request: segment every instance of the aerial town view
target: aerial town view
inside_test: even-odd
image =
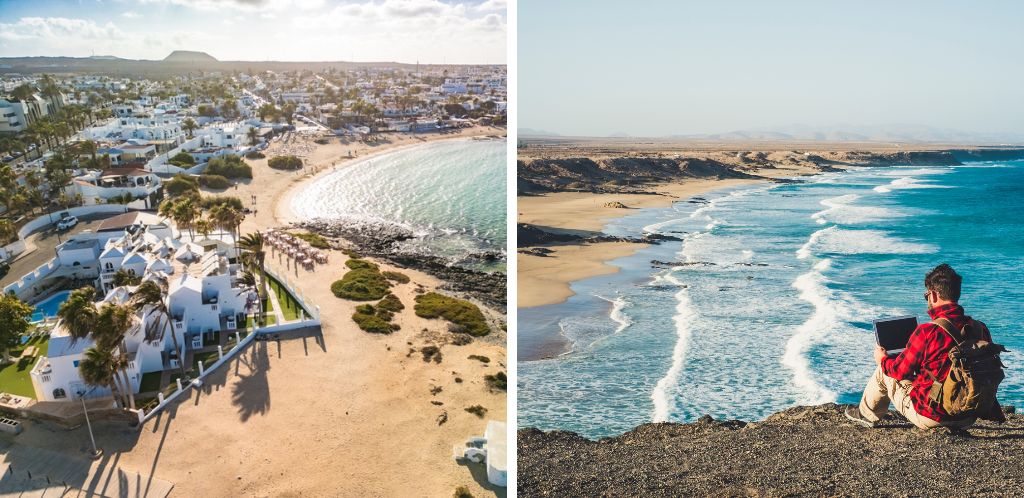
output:
[[[123,2],[108,4],[0,2],[0,352],[0,495],[13,496],[506,496],[506,136],[505,3],[384,2]]]

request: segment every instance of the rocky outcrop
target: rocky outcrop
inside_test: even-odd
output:
[[[596,159],[586,157],[522,160],[518,162],[519,195],[530,194],[552,191],[575,191],[601,193],[651,193],[641,189],[649,185],[693,178],[759,178],[712,159],[691,158],[637,157],[628,156]]]
[[[525,223],[517,223],[517,243],[520,248],[547,245],[582,243],[617,242],[648,244],[656,244],[666,241],[681,241],[682,239],[673,235],[650,233],[646,233],[639,237],[627,237],[602,234],[588,235],[579,235],[568,233],[543,230],[537,226]],[[530,252],[520,252],[526,254],[540,255]]]
[[[1024,496],[1024,416],[1009,414],[1006,424],[981,423],[964,431],[939,430],[926,432],[915,429],[893,413],[881,428],[866,429],[846,421],[838,404],[791,408],[760,421],[715,420],[707,416],[689,424],[663,423],[642,425],[620,436],[593,441],[570,432],[521,429],[518,433],[518,496],[530,497],[541,496],[649,496],[654,497],[715,496]]]

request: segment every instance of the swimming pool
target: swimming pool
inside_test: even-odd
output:
[[[71,291],[66,290],[57,293],[40,302],[34,306],[34,311],[32,317],[32,322],[39,322],[49,317],[55,317],[61,304],[68,299]]]

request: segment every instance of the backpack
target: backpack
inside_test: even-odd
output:
[[[941,382],[931,375],[933,382],[928,396],[930,404],[940,407],[949,415],[954,417],[982,415],[989,412],[995,403],[998,386],[1005,376],[999,354],[1007,351],[1004,346],[983,340],[985,325],[970,318],[962,330],[957,331],[951,322],[943,317],[930,322],[948,334],[955,344],[948,353],[951,366],[945,379]]]

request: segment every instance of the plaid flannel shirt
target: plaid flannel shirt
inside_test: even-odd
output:
[[[932,406],[928,400],[928,393],[933,383],[932,376],[941,381],[945,379],[951,366],[948,360],[948,352],[955,344],[950,336],[938,326],[931,323],[925,323],[918,326],[912,334],[904,351],[896,357],[883,358],[880,366],[886,375],[894,379],[912,382],[911,397],[916,413],[938,422],[953,420],[940,406]],[[946,304],[927,310],[932,319],[944,318],[950,321],[959,331],[971,318],[964,315],[964,310],[959,304]],[[984,414],[982,418],[1001,417],[1002,413],[997,403],[993,410],[999,414]],[[990,332],[985,327],[983,339],[991,341]]]

